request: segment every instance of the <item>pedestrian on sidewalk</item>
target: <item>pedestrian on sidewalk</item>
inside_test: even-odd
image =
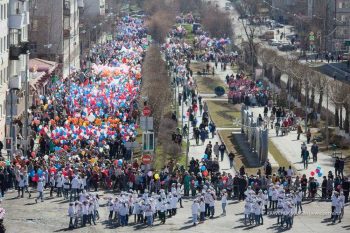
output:
[[[226,191],[225,188],[222,192],[221,201],[223,213],[221,214],[224,216],[226,216],[226,210],[227,200],[227,196],[228,196]]]
[[[219,149],[221,157],[221,163],[223,161],[225,150],[226,152],[226,147],[224,143],[222,142],[220,146],[219,145]]]
[[[303,161],[302,159],[302,161],[304,166],[304,169],[308,169],[309,152],[308,150],[304,150],[302,156]]]
[[[213,139],[215,134],[216,128],[216,127],[215,123],[211,121],[209,124],[209,130],[212,136]]]
[[[219,148],[220,147],[218,143],[219,142],[216,142],[213,148],[213,150],[217,160],[218,160],[220,151]]]
[[[313,158],[313,163],[317,162],[317,156],[319,149],[317,144],[316,141],[314,141],[312,147],[311,146],[311,151]]]
[[[301,139],[300,138],[300,136],[303,132],[301,127],[300,124],[298,124],[297,129],[297,140]]]
[[[208,107],[206,102],[204,102],[203,109],[204,112],[208,112]]]
[[[231,169],[233,166],[233,165],[235,154],[234,155],[233,151],[231,151],[228,156],[229,157],[230,167]]]
[[[72,201],[69,205],[68,211],[68,215],[70,219],[69,224],[69,229],[73,229],[74,228],[74,224],[73,221],[76,213],[75,206],[73,202]]]
[[[192,204],[191,208],[192,214],[192,219],[194,227],[196,225],[197,225],[198,218],[198,214],[200,207],[197,199],[196,198]]]
[[[310,129],[308,129],[306,134],[307,140],[307,144],[309,144],[311,139],[311,134]]]
[[[277,136],[279,135],[280,126],[280,122],[277,120],[275,124],[276,137]]]
[[[45,201],[44,200],[44,192],[43,194],[44,188],[44,184],[45,182],[44,177],[40,177],[37,184],[38,197],[35,200],[36,204],[39,198],[40,200],[41,198],[41,202]]]
[[[203,146],[205,142],[205,140],[206,140],[208,136],[208,133],[203,127],[200,132],[200,137],[202,144]]]

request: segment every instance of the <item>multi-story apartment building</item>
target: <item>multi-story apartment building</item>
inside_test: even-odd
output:
[[[9,0],[0,0],[0,29],[1,27],[0,34],[0,140],[3,141],[5,136],[6,110],[6,97],[8,89],[8,82],[9,78],[8,73],[8,66],[9,60],[8,62],[9,55],[8,50],[9,52],[8,39],[8,8]]]
[[[330,14],[333,20],[333,27],[335,31],[332,34],[332,50],[335,51],[343,51],[347,49],[345,45],[345,41],[350,39],[350,1],[348,0],[332,0],[333,4],[331,6],[330,10]]]
[[[28,39],[29,17],[29,4],[28,0],[10,0],[8,10],[8,26],[9,34],[8,38],[9,50],[9,59],[8,74],[9,80],[8,85],[9,89],[7,94],[6,103],[7,129],[6,134],[16,140],[17,138],[17,133],[19,133],[23,136],[28,133],[26,132],[23,127],[26,111],[26,100],[28,79],[29,71],[28,73],[29,50]],[[22,143],[19,141],[14,141],[14,149],[17,145]]]
[[[79,6],[83,5],[82,0],[32,0],[31,7],[31,13],[32,19],[31,23],[30,38],[33,56],[58,62],[64,76],[67,76],[77,69],[80,69],[80,57],[79,34]]]

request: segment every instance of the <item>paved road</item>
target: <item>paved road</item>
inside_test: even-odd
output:
[[[115,225],[109,223],[108,218],[108,212],[104,200],[101,200],[99,211],[101,219],[98,221],[96,226],[89,226],[71,231],[88,233],[103,232],[130,232],[134,231],[141,232],[173,232],[177,231],[184,232],[208,233],[217,232],[247,232],[248,229],[251,232],[282,232],[285,230],[276,225],[276,217],[272,215],[268,216],[264,216],[264,225],[256,226],[244,226],[243,221],[244,216],[243,214],[244,202],[229,201],[226,216],[221,216],[220,200],[216,202],[215,211],[215,218],[208,220],[203,223],[193,228],[191,221],[191,213],[190,206],[192,202],[189,200],[184,200],[184,208],[178,209],[178,214],[174,217],[167,219],[165,225],[160,225],[158,219],[152,228],[146,228],[143,226],[130,224],[130,226],[115,228]],[[69,220],[67,216],[68,202],[63,201],[62,198],[47,199],[42,203],[35,204],[34,199],[26,199],[28,198],[17,199],[15,193],[11,193],[6,196],[2,205],[6,208],[6,212],[5,225],[8,233],[31,233],[35,232],[39,233],[60,232],[70,231],[67,228]],[[350,230],[350,223],[349,206],[345,207],[345,216],[341,224],[332,225],[329,221],[330,202],[306,202],[304,205],[304,214],[295,216],[294,221],[294,227],[288,232],[315,232],[319,233],[326,232],[345,232]],[[100,191],[102,198],[110,195]],[[131,217],[129,222],[133,223],[133,217]],[[49,195],[46,191],[45,196]]]
[[[293,167],[294,166],[299,174],[306,174],[308,177],[312,171],[316,170],[317,166],[321,166],[324,175],[328,174],[328,171],[334,171],[333,167],[334,165],[334,159],[329,155],[321,151],[318,155],[318,162],[313,163],[311,158],[309,163],[308,169],[304,169],[304,167],[301,158],[301,145],[303,142],[307,142],[305,134],[300,135],[300,140],[297,140],[297,135],[296,131],[292,131],[284,136],[276,136],[275,130],[269,130],[269,137],[276,147],[290,163]],[[255,107],[249,109],[253,112],[253,116],[257,118],[260,113],[263,117],[263,107]],[[309,151],[310,151],[312,143],[307,145]],[[320,183],[323,179],[316,177]],[[309,157],[312,157],[311,152]]]

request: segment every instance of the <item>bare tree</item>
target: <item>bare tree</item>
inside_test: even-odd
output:
[[[170,104],[172,95],[170,87],[170,78],[166,69],[166,65],[163,59],[162,59],[159,47],[155,45],[151,45],[148,50],[145,57],[142,71],[143,79],[141,92],[142,96],[147,96],[148,100],[147,104],[149,105],[152,111],[152,115],[154,119],[154,129],[157,134],[160,124],[161,120],[165,112],[167,107]]]
[[[212,36],[218,38],[232,38],[233,36],[233,29],[231,20],[229,14],[221,11],[218,8],[211,5],[202,8],[201,13],[202,23],[206,31],[208,31],[211,35]]]

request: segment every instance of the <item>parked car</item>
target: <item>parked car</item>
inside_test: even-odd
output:
[[[294,45],[288,44],[282,44],[277,47],[280,51],[292,51],[296,50],[296,47]]]

